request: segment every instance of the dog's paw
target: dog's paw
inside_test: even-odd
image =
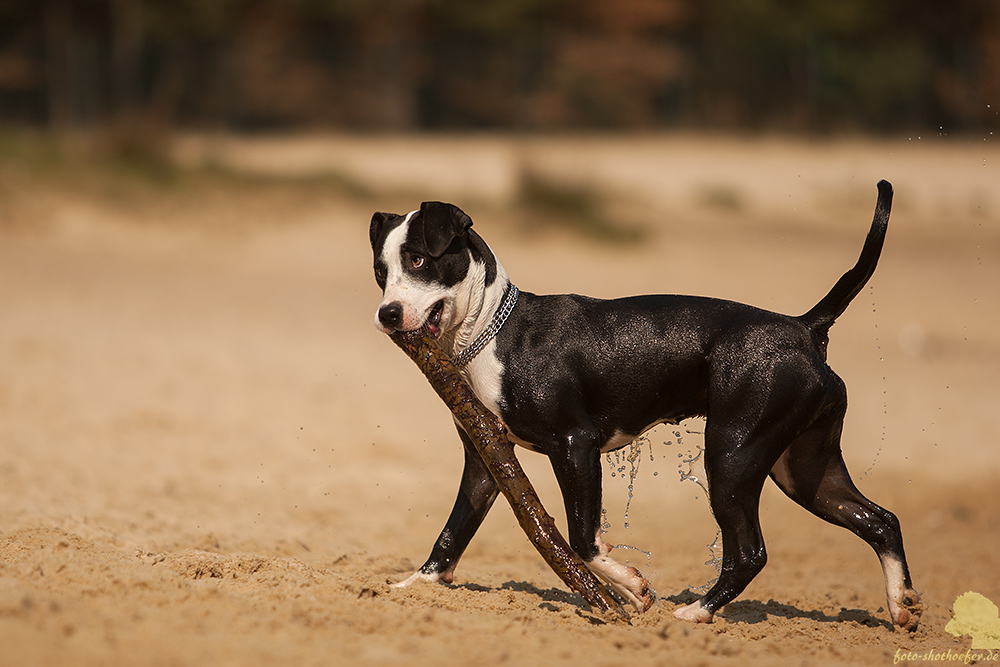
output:
[[[430,573],[426,573],[421,570],[418,570],[404,580],[391,584],[389,588],[404,588],[418,582],[440,583],[451,583],[453,579],[453,574],[450,570],[443,573],[434,572]]]
[[[649,610],[655,602],[657,597],[655,592],[639,571],[631,567],[627,567],[629,576],[627,585],[610,582],[613,589],[635,607],[637,613],[643,613]]]
[[[652,607],[656,599],[655,591],[636,568],[622,564],[607,555],[600,555],[587,563],[592,572],[607,583],[615,592],[634,606],[638,613],[643,613]]]
[[[920,618],[924,610],[924,606],[918,593],[911,589],[904,589],[896,600],[890,600],[890,613],[893,623],[901,630],[912,632],[916,630]]]
[[[680,608],[674,611],[675,618],[700,623],[709,623],[713,622],[714,614],[702,607],[700,599],[698,601]]]
[[[641,579],[645,584],[637,597],[640,604],[633,603],[639,613],[643,613],[651,608],[657,599],[657,594],[648,583],[645,579]]]

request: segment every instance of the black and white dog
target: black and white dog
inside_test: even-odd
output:
[[[642,612],[653,604],[655,595],[641,573],[610,558],[611,546],[602,539],[601,454],[625,446],[654,425],[705,415],[705,462],[711,506],[723,537],[723,564],[717,583],[699,600],[674,612],[680,618],[709,623],[716,611],[739,595],[765,564],[766,554],[758,517],[759,496],[768,475],[792,499],[821,518],[854,532],[874,549],[883,565],[890,617],[898,627],[915,629],[922,607],[909,577],[898,518],[862,495],[851,480],[841,454],[840,439],[847,405],[845,383],[826,365],[828,330],[872,276],[880,255],[890,212],[892,187],[881,180],[874,219],[858,261],[812,309],[796,318],[734,302],[697,296],[651,295],[605,300],[575,295],[537,295],[518,291],[467,215],[453,205],[432,201],[405,215],[374,213],[370,228],[376,282],[384,294],[374,322],[384,333],[426,327],[452,357],[477,395],[507,426],[514,442],[549,457],[564,499],[571,546],[597,575]],[[466,463],[454,507],[425,564],[397,587],[420,581],[452,582],[457,563],[497,496],[497,486],[461,427]]]

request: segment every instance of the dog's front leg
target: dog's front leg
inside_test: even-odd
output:
[[[655,593],[637,569],[620,563],[608,555],[613,547],[602,540],[601,525],[602,487],[599,443],[597,433],[576,429],[549,456],[563,496],[567,514],[570,545],[596,575],[602,579],[641,613],[647,611],[655,600]]]
[[[465,463],[459,491],[452,511],[427,560],[422,567],[405,580],[392,585],[394,587],[404,587],[419,581],[452,583],[458,561],[485,517],[498,495],[498,488],[489,471],[464,431],[459,427],[459,433],[464,445]]]

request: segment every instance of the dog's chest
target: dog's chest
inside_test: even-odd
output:
[[[492,341],[462,371],[463,376],[485,407],[502,420],[504,420],[500,405],[507,403],[503,400],[502,386],[504,367],[497,357],[496,352],[496,342]],[[539,451],[537,446],[521,438],[508,427],[508,434],[511,441],[515,444],[533,451]]]
[[[478,397],[489,410],[499,417],[501,413],[503,367],[496,355],[496,341],[490,341],[483,350],[462,369],[461,373]]]

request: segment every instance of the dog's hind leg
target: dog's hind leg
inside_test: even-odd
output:
[[[641,613],[647,611],[655,601],[655,593],[637,569],[620,563],[608,554],[614,548],[602,539],[601,518],[602,495],[600,451],[596,433],[588,430],[575,429],[548,455],[561,490],[567,514],[569,542],[572,548],[584,561],[592,572],[603,580],[617,593],[627,600]]]
[[[913,589],[905,557],[899,522],[895,515],[866,498],[853,483],[843,460],[840,445],[843,418],[846,408],[846,399],[837,404],[826,417],[796,439],[778,460],[771,472],[772,478],[788,496],[817,516],[831,523],[849,529],[870,545],[878,556],[884,573],[888,606],[893,623],[901,629],[915,630],[923,609],[917,592]]]
[[[452,583],[458,562],[498,495],[498,488],[487,467],[464,431],[458,428],[465,449],[465,463],[459,491],[453,509],[428,558],[422,567],[406,579],[393,585],[393,587],[404,587],[419,581]]]
[[[737,428],[717,428],[709,422],[706,426],[705,443],[705,461],[711,507],[722,534],[723,550],[722,566],[717,582],[703,597],[691,604],[674,611],[675,616],[681,619],[705,623],[713,620],[715,612],[739,595],[766,564],[767,557],[758,515],[760,494],[768,472],[768,460],[773,461],[766,451],[754,443],[742,441]]]

